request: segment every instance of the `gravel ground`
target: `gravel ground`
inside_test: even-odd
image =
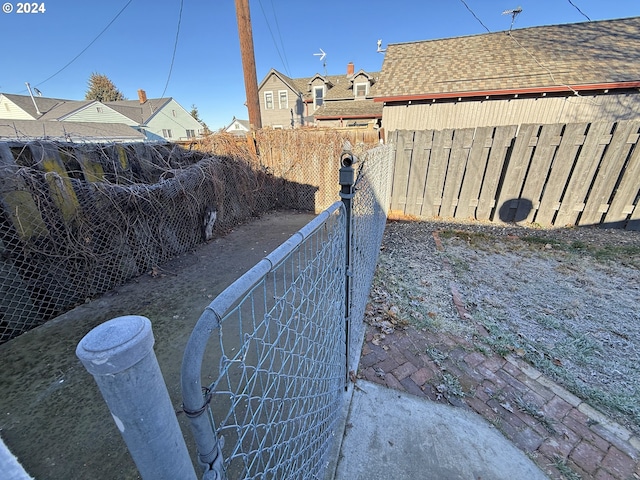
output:
[[[386,299],[388,315],[370,316],[368,321],[383,330],[408,323],[425,330],[446,331],[473,340],[479,350],[488,348],[505,355],[510,353],[521,357],[578,396],[636,433],[640,433],[640,260],[640,232],[592,228],[536,229],[480,223],[411,222],[390,222],[386,229],[372,296]],[[464,305],[463,319],[452,301],[452,294],[459,294]],[[381,317],[392,324],[380,325]],[[486,330],[484,335],[478,335],[478,328]]]

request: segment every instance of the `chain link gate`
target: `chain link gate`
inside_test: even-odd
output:
[[[219,295],[202,314],[185,349],[182,371],[183,407],[191,422],[205,479],[303,478],[323,478],[330,460],[327,456],[335,439],[339,410],[344,401],[345,383],[349,369],[356,370],[362,341],[364,311],[386,220],[394,146],[382,146],[367,152],[362,163],[346,152],[357,173],[350,202],[336,202]],[[349,277],[350,288],[345,289]]]

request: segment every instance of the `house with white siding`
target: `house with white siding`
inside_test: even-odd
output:
[[[238,136],[243,136],[250,132],[251,128],[250,129],[250,124],[248,120],[243,120],[233,117],[232,122],[228,126],[224,128],[224,132],[232,134]]]
[[[126,143],[143,142],[147,140],[144,134],[129,126],[121,123],[84,122],[76,121],[72,122],[62,121],[30,120],[0,120],[0,141],[17,141],[21,142],[39,140],[79,143]]]
[[[172,97],[148,99],[144,90],[138,90],[138,99],[110,102],[105,102],[105,105],[120,113],[135,123],[140,130],[151,140],[162,140],[173,141],[190,140],[201,136],[204,131],[203,125],[199,122]]]
[[[87,100],[79,101],[35,96],[0,93],[0,119],[54,121],[112,123],[122,123],[133,127],[138,126],[136,122],[121,114],[115,110],[96,100]]]
[[[386,131],[462,128],[504,125],[614,121],[637,118],[640,111],[640,17],[535,27],[460,37],[388,45],[373,102],[383,106],[383,123]]]
[[[95,100],[84,100],[80,101],[37,96],[0,93],[0,121],[5,120],[48,122],[83,123],[105,124],[102,129],[106,131],[113,128],[106,125],[124,125],[144,135],[148,141],[175,141],[191,139],[203,134],[203,126],[196,120],[173,98],[147,99],[144,90],[138,90],[139,100],[108,102],[102,102]],[[22,124],[30,132],[37,132],[41,126]],[[119,127],[113,133],[121,137],[127,131]],[[101,129],[97,128],[88,130],[84,128],[75,130],[96,133]],[[51,126],[50,132],[59,131]],[[140,135],[131,135],[137,139]]]

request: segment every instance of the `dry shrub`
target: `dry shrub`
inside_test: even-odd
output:
[[[361,132],[343,129],[321,129],[311,128],[288,130],[277,130],[264,128],[242,138],[226,133],[218,133],[207,136],[195,147],[199,150],[216,155],[221,155],[244,159],[256,167],[288,182],[289,187],[294,184],[310,187],[317,190],[313,204],[316,212],[322,211],[336,200],[339,191],[338,176],[340,155],[345,146],[346,142],[350,143],[353,153],[360,156],[367,150],[377,145],[377,136],[373,135],[369,144],[356,140],[362,136]]]

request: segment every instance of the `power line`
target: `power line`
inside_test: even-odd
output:
[[[177,49],[181,23],[183,7],[183,0],[180,0],[180,7],[176,35],[175,39],[173,52],[169,71],[166,83],[164,89],[162,93],[161,98],[163,98],[166,92],[171,76]]]
[[[589,21],[591,22],[592,21],[578,6],[574,4],[572,0],[568,0],[569,3],[582,15]]]
[[[276,25],[276,29],[278,33],[278,36],[280,41],[280,45],[282,46],[284,58],[285,60],[285,67],[288,75],[290,76],[290,74],[288,66],[288,61],[285,50],[280,28],[279,29],[278,17],[275,11],[275,8],[273,4],[273,0],[271,0],[272,12],[273,10]]]
[[[129,0],[124,6],[117,14],[106,26],[85,48],[70,61],[59,70],[49,77],[43,81],[35,85],[39,86],[42,85],[56,76],[64,70],[69,66],[76,60],[88,49],[97,41],[116,20],[132,2],[134,0]]]
[[[546,70],[554,84],[562,86],[566,88],[572,92],[575,96],[585,98],[575,89],[566,83],[558,82],[555,78],[552,71],[547,67],[537,60],[537,58],[518,41],[514,36],[511,30],[508,35],[515,43],[531,57],[538,66]],[[600,105],[594,100],[586,98],[589,102],[595,105]]]
[[[491,32],[486,26],[474,12],[467,4],[465,1],[466,0],[461,0],[461,1],[467,9],[480,24],[486,29],[488,33],[492,33]]]
[[[288,76],[291,76],[287,64],[284,60],[276,41],[264,8],[261,0],[259,0],[259,3],[268,28],[273,42],[279,57]],[[274,15],[275,17],[275,10]],[[284,52],[284,45],[283,50]],[[277,24],[277,19],[276,22]]]

